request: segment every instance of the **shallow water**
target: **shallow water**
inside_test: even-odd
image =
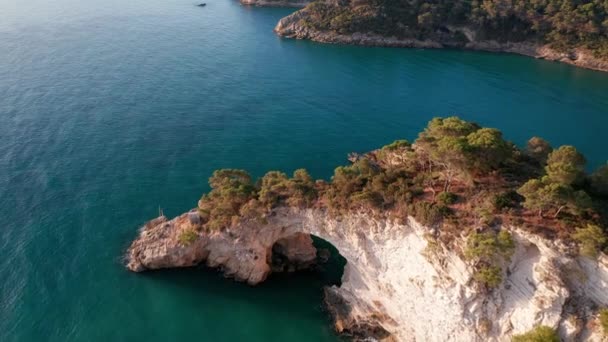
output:
[[[508,138],[521,145],[532,135],[541,135],[555,144],[574,144],[587,155],[591,168],[607,161],[605,131],[608,126],[608,74],[518,56],[446,50],[390,49],[334,46],[280,39],[271,32],[277,20],[292,10],[241,7],[235,0],[210,0],[204,9],[187,0],[78,1],[0,0],[0,214],[4,221],[0,233],[0,341],[70,341],[135,340],[162,341],[194,338],[212,341],[336,341],[320,308],[322,276],[305,274],[294,277],[277,277],[258,289],[224,280],[214,272],[195,270],[135,275],[123,270],[120,257],[141,223],[157,214],[159,205],[171,217],[194,206],[214,168],[245,168],[257,176],[272,168],[289,172],[304,166],[316,177],[328,177],[349,151],[366,151],[399,138],[413,139],[431,117],[456,114],[503,130]]]

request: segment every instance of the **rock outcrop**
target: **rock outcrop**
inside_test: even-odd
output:
[[[467,41],[459,41],[451,39],[439,40],[404,39],[400,38],[380,35],[367,32],[358,32],[350,34],[342,34],[331,31],[319,31],[304,23],[309,14],[305,8],[279,20],[274,30],[279,35],[286,38],[305,39],[323,43],[389,47],[422,48],[456,48],[485,51],[513,53],[541,59],[565,63],[584,68],[602,71],[608,71],[608,61],[597,58],[590,51],[583,49],[577,49],[569,53],[560,52],[553,49],[548,45],[543,45],[527,42],[512,42],[502,43],[495,41],[476,40],[475,33],[465,27],[450,27],[449,31],[462,33]]]
[[[509,341],[512,335],[524,332],[540,324],[558,329],[564,341],[602,341],[595,315],[597,308],[608,305],[608,259],[604,254],[598,262],[570,255],[567,247],[513,227],[508,227],[516,241],[516,251],[506,267],[503,283],[493,291],[482,291],[475,286],[472,267],[465,261],[458,247],[448,249],[440,244],[429,244],[428,237],[432,230],[419,224],[410,217],[405,225],[374,218],[360,212],[336,219],[317,209],[294,209],[282,208],[274,211],[265,222],[246,221],[231,229],[223,231],[199,232],[200,224],[195,210],[171,220],[161,217],[146,224],[127,252],[127,267],[133,271],[204,264],[222,269],[225,275],[253,285],[264,281],[272,270],[273,246],[289,259],[305,265],[313,255],[307,236],[314,235],[331,242],[347,260],[341,287],[326,288],[326,301],[338,331],[358,339],[370,337],[380,340],[419,341]],[[184,243],[181,234],[196,231],[196,238]],[[455,237],[454,246],[462,246],[461,237]]]
[[[240,4],[246,5],[264,7],[292,7],[299,8],[304,7],[312,1],[309,0],[240,0]]]

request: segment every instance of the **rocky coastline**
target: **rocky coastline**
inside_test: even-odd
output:
[[[583,49],[577,49],[569,53],[559,52],[547,45],[530,42],[508,42],[504,43],[496,41],[479,41],[475,39],[475,34],[466,28],[452,28],[452,30],[462,32],[466,38],[466,42],[449,39],[439,41],[435,40],[403,39],[395,37],[389,37],[371,33],[359,32],[351,34],[342,34],[331,31],[319,31],[304,24],[304,20],[307,16],[306,7],[280,20],[274,30],[279,36],[296,39],[304,39],[322,43],[387,47],[435,49],[452,48],[517,54],[535,58],[564,63],[583,68],[600,71],[608,72],[608,61],[597,58],[590,51]]]
[[[240,0],[241,4],[250,6],[267,7],[285,7],[302,8],[311,2],[307,0]]]
[[[374,218],[360,212],[337,219],[318,209],[279,208],[274,211],[267,222],[244,221],[234,228],[221,231],[196,233],[196,237],[187,243],[180,242],[180,233],[197,228],[201,223],[196,209],[170,220],[161,216],[144,225],[126,255],[127,268],[135,272],[164,268],[185,267],[201,264],[221,270],[225,276],[254,285],[264,281],[273,270],[271,260],[279,242],[282,256],[287,257],[291,263],[305,267],[316,257],[309,235],[317,236],[333,244],[347,260],[341,287],[327,287],[325,301],[337,331],[356,340],[370,339],[392,341],[506,341],[514,334],[524,332],[539,324],[556,328],[564,341],[602,341],[602,335],[593,309],[608,305],[608,260],[604,255],[597,261],[569,255],[567,247],[558,241],[550,241],[514,227],[508,227],[515,238],[517,247],[501,286],[493,292],[478,291],[473,282],[473,270],[457,249],[450,249],[431,243],[429,237],[433,230],[420,224],[410,217],[405,224]]]

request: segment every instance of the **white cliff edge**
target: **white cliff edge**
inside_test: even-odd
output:
[[[269,263],[275,242],[299,236],[297,256],[303,263],[311,258],[309,244],[302,233],[315,235],[332,243],[347,260],[341,287],[327,288],[326,295],[337,330],[356,337],[402,341],[509,341],[512,335],[523,333],[540,324],[556,328],[564,341],[606,341],[595,316],[596,308],[608,306],[608,259],[604,254],[596,261],[568,255],[564,246],[513,227],[503,227],[510,230],[516,242],[516,250],[505,272],[503,283],[492,292],[479,291],[472,280],[473,270],[458,250],[448,250],[440,245],[429,246],[427,235],[432,231],[409,218],[406,225],[375,219],[365,214],[353,214],[339,219],[328,216],[323,211],[312,209],[284,209],[275,210],[266,223],[244,222],[235,228],[221,232],[197,233],[197,240],[185,245],[179,242],[179,233],[187,229],[196,230],[200,225],[196,209],[169,221],[162,216],[145,225],[127,252],[127,268],[137,272],[152,269],[192,266],[202,263],[208,266],[221,268],[226,275],[253,285],[265,280],[271,270]]]

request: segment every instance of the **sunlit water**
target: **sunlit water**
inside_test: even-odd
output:
[[[191,208],[206,188],[206,179],[216,167],[245,168],[257,176],[272,168],[289,172],[304,166],[316,177],[328,177],[349,151],[366,151],[402,137],[412,140],[430,118],[454,114],[502,129],[508,138],[521,145],[532,135],[541,135],[555,144],[575,144],[585,153],[594,167],[604,162],[608,121],[608,74],[523,57],[472,52],[345,47],[279,39],[271,31],[277,21],[292,10],[242,7],[234,0],[207,0],[208,5],[200,9],[193,0],[105,0],[0,0],[0,287],[0,341],[164,341],[190,339],[209,341],[336,341],[320,305],[323,276],[277,277],[255,289],[223,279],[217,273],[197,270],[134,275],[124,270],[120,257],[141,223],[157,214],[159,205],[171,217]]]

